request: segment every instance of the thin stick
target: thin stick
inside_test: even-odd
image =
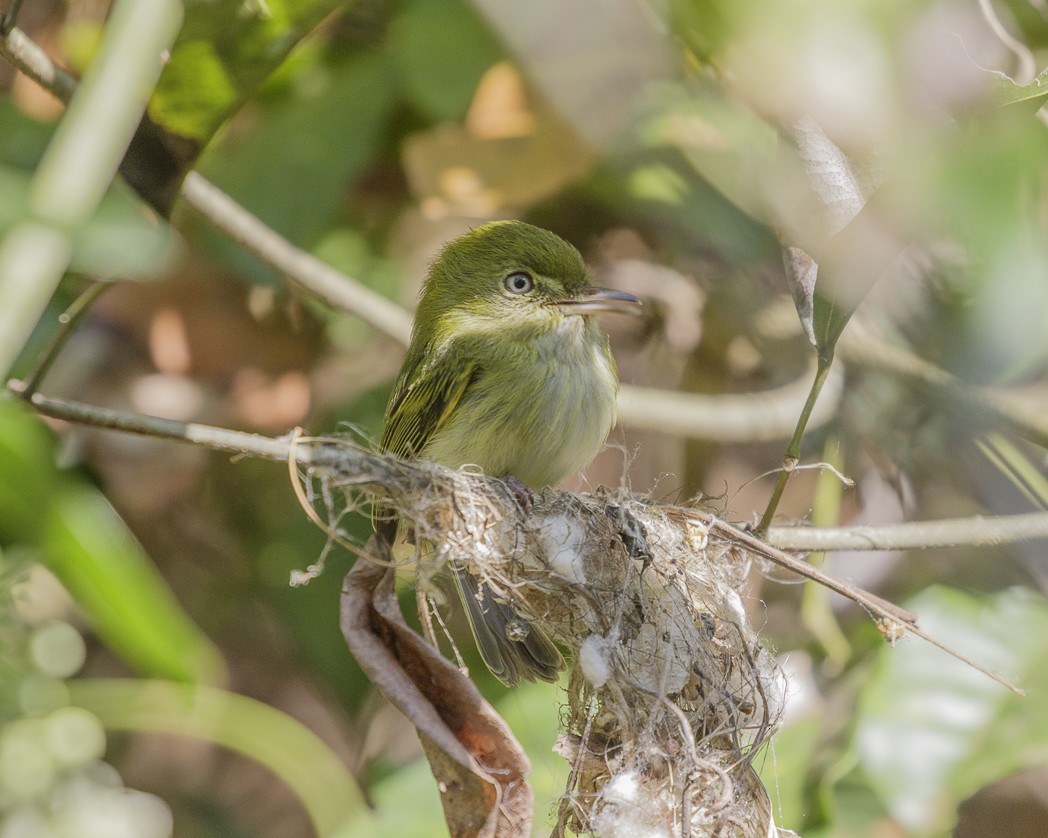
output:
[[[832,351],[818,353],[817,368],[807,399],[798,418],[793,434],[784,453],[782,468],[765,511],[757,527],[757,533],[762,534],[767,533],[790,478],[800,459],[801,443],[818,398],[829,375],[832,364],[833,356]]]
[[[766,550],[780,551],[841,550],[894,550],[960,546],[990,546],[1048,537],[1048,512],[993,517],[979,516],[888,525],[833,528],[777,527],[770,530],[766,542],[757,542],[753,536],[733,527],[731,531],[763,545]],[[27,400],[41,413],[52,418],[102,428],[197,444],[219,451],[242,454],[283,462],[288,460],[290,453],[290,437],[276,438],[94,406],[37,394]],[[683,513],[706,521],[720,520],[692,508]],[[300,465],[309,461],[308,447],[302,446],[296,456]],[[8,383],[13,392],[20,395],[21,382]],[[811,566],[790,557],[804,569]]]
[[[410,341],[412,315],[400,306],[292,244],[196,172],[190,172],[183,181],[181,193],[186,202],[234,240],[267,263],[275,267],[310,293],[335,308],[355,314],[385,334],[405,345]]]
[[[906,550],[963,546],[991,546],[1048,537],[1048,511],[1001,516],[982,516],[882,525],[826,528],[792,527],[775,527],[768,532],[766,540],[769,545],[785,550],[802,551],[825,550]]]
[[[870,593],[838,580],[778,549],[771,547],[760,539],[706,513],[693,513],[724,539],[791,571],[817,582],[857,603],[869,612],[923,639],[980,672],[1019,695],[1024,696],[1025,692],[1002,677],[963,654],[953,649],[927,633],[917,625],[917,615]]]
[[[36,391],[58,356],[59,352],[74,330],[79,320],[90,307],[112,284],[107,282],[94,282],[78,296],[70,306],[59,317],[59,327],[23,382],[24,388],[22,392],[23,397],[31,396]]]
[[[34,393],[28,399],[35,409],[45,416],[95,427],[196,444],[215,450],[236,454],[245,454],[269,460],[286,461],[290,453],[290,437],[274,438],[189,422],[180,421],[89,405]],[[8,383],[9,390],[20,396],[24,382],[13,381]]]

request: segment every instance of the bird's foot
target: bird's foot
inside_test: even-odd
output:
[[[513,475],[508,475],[503,480],[513,493],[522,511],[526,514],[530,513],[533,503],[533,492],[521,481]]]

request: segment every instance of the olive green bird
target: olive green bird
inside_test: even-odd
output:
[[[499,221],[479,226],[447,244],[429,269],[415,317],[410,347],[387,407],[381,446],[396,455],[428,459],[455,469],[471,463],[490,476],[514,479],[532,489],[553,485],[586,465],[602,446],[614,422],[618,379],[608,340],[593,314],[638,311],[641,303],[630,294],[593,287],[579,251],[551,232],[518,221]],[[454,575],[481,655],[493,674],[506,684],[515,685],[522,678],[555,681],[564,661],[556,647],[539,628],[528,624],[470,573],[458,569]]]

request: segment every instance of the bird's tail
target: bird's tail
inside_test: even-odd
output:
[[[564,666],[564,660],[557,648],[541,629],[520,617],[508,604],[498,601],[490,587],[465,570],[458,569],[453,572],[478,649],[485,663],[494,675],[505,684],[512,686],[518,684],[520,679],[556,682],[559,672]]]

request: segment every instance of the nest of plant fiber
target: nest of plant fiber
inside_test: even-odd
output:
[[[311,476],[320,476],[325,497],[361,491],[400,519],[416,544],[432,546],[418,552],[420,585],[445,565],[465,568],[571,653],[566,707],[556,750],[572,765],[556,829],[606,836],[761,836],[775,833],[768,797],[750,763],[778,725],[785,697],[785,678],[748,623],[741,595],[751,560],[738,544],[711,534],[710,514],[687,508],[657,506],[623,491],[602,490],[588,496],[548,490],[533,494],[525,510],[510,488],[500,481],[431,464],[380,456],[327,440],[328,456],[312,457]]]

